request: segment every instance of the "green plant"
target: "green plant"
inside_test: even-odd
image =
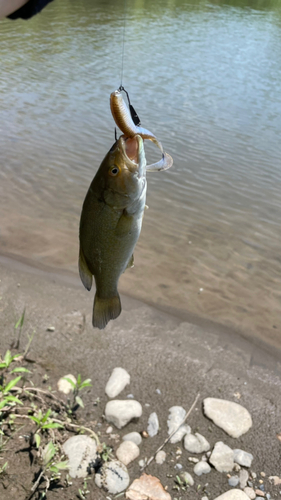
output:
[[[13,405],[18,404],[22,405],[23,404],[16,396],[12,396],[10,393],[11,389],[21,380],[21,376],[19,376],[14,379],[10,381],[7,385],[1,385],[0,383],[0,420],[2,415],[2,414],[1,410],[6,407],[11,406],[15,406]]]
[[[7,468],[8,462],[7,463],[6,461],[4,465],[0,467],[0,474],[4,473],[6,468]]]
[[[57,452],[56,448],[52,441],[51,441],[42,449],[41,454],[42,466],[38,477],[31,490],[33,492],[35,492],[39,485],[42,477],[46,482],[45,492],[41,493],[41,498],[45,497],[48,489],[49,489],[51,481],[57,481],[60,477],[60,470],[64,470],[68,468],[68,461],[54,461],[54,458]]]
[[[76,383],[71,379],[67,377],[63,378],[70,383],[72,387],[73,391],[73,400],[71,405],[69,401],[70,412],[71,410],[71,412],[75,411],[77,405],[83,408],[84,408],[84,404],[80,396],[79,397],[79,392],[86,387],[91,387],[91,379],[87,379],[82,382],[80,373],[77,378],[77,382]]]
[[[85,478],[84,480],[83,489],[80,489],[79,487],[78,493],[79,491],[79,495],[81,499],[81,500],[85,500],[86,499],[86,495],[91,492],[88,490],[87,483],[87,479]]]
[[[36,447],[39,448],[41,442],[41,438],[39,434],[41,430],[43,431],[48,429],[52,429],[63,428],[63,425],[52,421],[51,415],[53,413],[51,409],[48,409],[45,414],[43,413],[41,409],[39,409],[36,415],[37,416],[31,415],[29,415],[29,419],[33,421],[37,424],[37,429],[34,434],[35,444],[36,442]]]
[[[17,339],[14,342],[12,347],[16,349],[18,349],[20,344],[20,340],[23,326],[25,317],[25,314],[26,308],[24,308],[23,312],[19,319],[15,324],[14,329],[15,333],[19,328]]]
[[[109,459],[113,457],[112,451],[113,451],[111,447],[107,446],[106,443],[102,443],[102,448],[100,454],[101,457],[104,462],[108,461]]]

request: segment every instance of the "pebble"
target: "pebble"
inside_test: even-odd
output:
[[[250,500],[254,500],[256,498],[256,494],[254,490],[252,489],[254,488],[247,487],[246,486],[243,490],[250,499]]]
[[[161,391],[158,387],[155,392],[159,395],[161,395]]]
[[[262,490],[258,489],[255,490],[256,495],[261,496],[259,497],[264,497],[265,495],[265,494]]]
[[[184,483],[189,485],[192,486],[194,485],[194,480],[190,473],[186,472],[183,472],[180,474],[180,478]]]
[[[183,465],[179,463],[177,463],[174,468],[178,470],[182,470],[183,469]]]
[[[215,444],[215,445],[209,460],[212,465],[220,472],[231,472],[234,466],[233,454],[233,450],[222,442],[220,441]]]
[[[142,438],[140,434],[140,433],[134,431],[134,432],[129,433],[123,436],[122,440],[125,441],[131,441],[135,443],[135,444],[139,446],[142,442]]]
[[[116,455],[119,461],[120,460],[123,464],[127,465],[137,458],[139,456],[140,452],[139,448],[134,442],[130,441],[123,441],[120,445],[116,451]]]
[[[265,472],[260,472],[261,477],[266,477],[266,476]]]
[[[72,392],[73,392],[73,387],[66,379],[65,381],[65,377],[68,378],[74,382],[75,385],[77,382],[77,381],[74,375],[70,374],[68,374],[58,380],[57,385],[59,391],[67,395]]]
[[[139,418],[142,414],[142,408],[139,402],[132,400],[112,400],[107,403],[105,409],[105,418],[109,423],[113,423],[116,427],[120,429],[123,427],[134,418]]]
[[[126,370],[122,368],[118,367],[113,370],[111,375],[106,385],[105,391],[108,397],[110,398],[114,398],[120,394],[127,384],[128,385],[130,382],[130,376]]]
[[[188,451],[192,453],[201,453],[209,451],[210,447],[210,446],[209,442],[205,439],[205,437],[198,433],[195,433],[195,435],[191,434],[187,434],[184,439],[184,448]]]
[[[244,469],[242,469],[239,474],[240,485],[241,489],[244,489],[247,485],[249,477],[249,472]]]
[[[168,427],[168,431],[169,435],[176,430],[184,419],[186,414],[186,412],[183,407],[178,406],[174,406],[169,409],[169,415],[167,423]],[[184,425],[180,427],[180,428],[174,435],[170,440],[170,443],[175,443],[180,442],[185,435],[191,432],[191,428],[187,425]]]
[[[110,426],[106,429],[106,433],[109,434],[111,434],[113,432],[113,428],[114,427]]]
[[[196,464],[197,463],[200,461],[198,458],[194,457],[188,457],[188,460],[191,462]]]
[[[229,486],[234,487],[238,486],[240,481],[238,476],[233,476],[229,478],[228,481]]]
[[[205,496],[200,499],[202,500],[209,500],[207,496]]]
[[[97,446],[95,441],[88,436],[84,435],[77,435],[70,438],[64,443],[62,447],[64,452],[68,458],[69,474],[72,478],[83,478],[87,476],[92,464],[96,461],[97,457]]]
[[[245,493],[240,490],[236,489],[232,489],[234,490],[230,490],[215,498],[214,500],[249,500],[249,498]]]
[[[237,403],[221,399],[211,398],[206,398],[203,403],[204,405],[204,413],[209,418],[219,427],[232,437],[238,438],[249,430],[252,425],[252,419],[250,413],[244,407]]]
[[[251,472],[252,478],[255,479],[256,479],[257,475],[255,472]]]
[[[141,468],[143,468],[146,464],[146,460],[142,459],[138,462],[138,463]]]
[[[211,471],[211,467],[210,466],[207,462],[201,461],[197,463],[194,468],[194,472],[197,476],[201,476],[202,474],[206,474],[210,472]]]
[[[99,488],[103,488],[112,494],[117,494],[125,490],[129,485],[130,480],[128,472],[126,466],[121,462],[117,460],[106,462],[103,465],[95,475],[95,483]]]
[[[240,465],[243,466],[247,467],[251,467],[251,466],[253,459],[254,458],[252,454],[246,452],[240,449],[235,449],[233,450],[234,456],[234,461]]]
[[[156,463],[160,465],[161,465],[165,462],[166,458],[166,452],[162,450],[161,450],[156,454],[155,459]]]
[[[150,437],[153,437],[157,435],[159,428],[159,423],[157,414],[154,412],[152,413],[151,413],[148,420],[148,424],[147,431]]]
[[[171,500],[170,494],[166,491],[158,478],[147,474],[143,473],[141,477],[137,479],[135,479],[126,492],[126,499],[131,500]]]
[[[281,483],[281,478],[277,476],[269,476],[269,480],[275,485],[280,485]]]

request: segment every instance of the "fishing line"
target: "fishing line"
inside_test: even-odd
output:
[[[125,44],[125,39],[126,23],[126,19],[127,7],[126,0],[124,0],[124,15],[123,32],[123,36],[122,49],[122,53],[121,72],[121,76],[120,81],[121,79],[120,87],[122,87],[123,79],[124,60]]]

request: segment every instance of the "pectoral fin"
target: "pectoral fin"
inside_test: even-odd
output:
[[[126,267],[126,269],[134,267],[134,256],[133,253]]]
[[[82,250],[80,246],[79,257],[79,272],[81,280],[85,288],[89,291],[91,290],[93,278],[91,273],[88,267]]]

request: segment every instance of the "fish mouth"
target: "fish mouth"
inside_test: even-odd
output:
[[[142,138],[138,135],[131,138],[125,136],[121,136],[119,140],[120,140],[121,151],[125,157],[126,165],[128,169],[132,172],[137,172],[141,159],[141,152]]]

